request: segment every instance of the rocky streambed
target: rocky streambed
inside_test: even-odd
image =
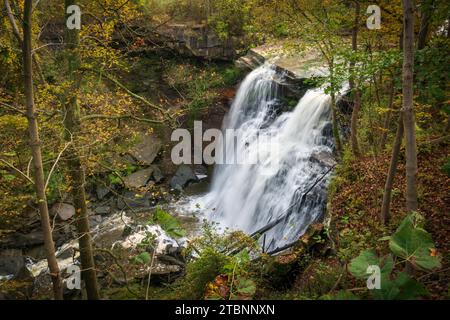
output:
[[[102,287],[114,285],[125,286],[132,281],[144,281],[151,272],[152,283],[170,282],[183,274],[185,263],[183,252],[187,245],[188,238],[196,234],[200,222],[199,218],[178,209],[177,204],[186,193],[193,194],[203,189],[208,179],[208,171],[207,167],[182,165],[171,170],[165,169],[162,156],[163,144],[155,135],[145,136],[126,153],[117,156],[105,166],[112,169],[105,169],[96,176],[95,182],[88,185],[87,190],[90,225],[99,280]],[[51,285],[44,248],[39,216],[35,206],[31,202],[24,211],[22,218],[23,222],[18,228],[0,235],[0,299],[26,299],[44,294],[50,290]],[[66,282],[73,273],[71,266],[80,266],[78,241],[75,226],[76,212],[69,195],[64,195],[50,207],[58,264]],[[111,167],[119,167],[118,163],[125,163],[134,167],[134,172],[127,174],[119,174]],[[15,293],[11,296],[5,288],[12,284],[20,284],[20,290],[11,290]],[[65,294],[71,296],[81,292],[66,289]],[[117,184],[110,181],[111,174],[120,180]],[[173,230],[175,224],[179,230]]]

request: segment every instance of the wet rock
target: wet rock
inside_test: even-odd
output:
[[[132,208],[145,208],[150,207],[151,203],[150,198],[150,194],[146,192],[137,192],[127,191],[122,194],[122,195],[117,201],[117,205],[118,209],[122,210]]]
[[[52,212],[57,215],[62,221],[66,221],[72,218],[75,214],[75,210],[74,206],[71,205],[66,203],[56,203],[51,209]]]
[[[153,163],[162,147],[162,142],[156,136],[152,135],[143,135],[139,138],[141,142],[132,149],[129,153],[141,164],[146,165],[150,165]]]
[[[323,127],[322,131],[322,135],[327,138],[332,138],[333,136],[333,127],[331,122],[330,122]]]
[[[93,237],[93,241],[97,246],[105,248],[111,248],[114,243],[121,240],[126,232],[127,227],[131,225],[132,222],[130,218],[125,215],[121,213],[117,213],[105,219],[98,225],[92,230]]]
[[[96,226],[102,222],[102,216],[100,215],[91,215],[89,218],[90,225],[91,227],[95,227]]]
[[[171,237],[158,225],[148,225],[142,226],[142,225],[137,227],[135,232],[126,237],[122,242],[118,243],[122,248],[130,250],[135,249],[141,244],[144,239],[151,235],[154,238],[155,244],[156,255],[175,254],[180,253],[186,247],[187,243],[186,238],[175,239]]]
[[[98,214],[103,215],[107,215],[111,213],[111,207],[109,206],[99,206],[101,207],[96,207],[94,210],[95,213]]]
[[[44,245],[40,245],[24,251],[25,255],[25,256],[30,257],[35,260],[39,260],[47,258],[46,257],[46,253]]]
[[[170,187],[175,190],[182,191],[184,187],[186,187],[189,183],[194,182],[198,182],[199,180],[190,166],[186,165],[183,165],[179,166],[175,175],[171,180],[170,183]]]
[[[56,252],[56,256],[60,270],[64,278],[65,273],[68,267],[75,265],[79,265],[79,249],[78,240],[73,240],[61,246]],[[34,286],[36,290],[40,290],[42,288],[51,288],[51,278],[49,275],[48,264],[46,259],[42,259],[36,263],[28,265],[28,269],[30,273],[34,278]]]
[[[208,168],[202,165],[196,165],[194,168],[194,172],[198,179],[202,180],[207,178],[208,176]]]
[[[321,152],[315,153],[311,155],[311,161],[317,162],[325,167],[330,168],[336,165],[337,163],[334,157],[330,152],[322,151]]]

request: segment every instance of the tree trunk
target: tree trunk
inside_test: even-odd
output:
[[[19,28],[18,27],[11,9],[11,7],[8,0],[5,0],[5,7],[9,22],[10,22],[13,33],[16,38],[18,43],[20,47],[23,47],[23,40],[20,34]],[[45,84],[46,83],[45,78],[43,75],[42,70],[38,61],[35,54],[32,53],[32,60],[33,62],[41,82]]]
[[[24,89],[25,93],[29,135],[32,154],[35,181],[34,182],[44,238],[44,245],[46,253],[49,270],[52,279],[54,296],[56,300],[63,300],[62,289],[62,285],[61,276],[56,257],[49,216],[48,207],[45,191],[45,181],[43,167],[38,125],[37,120],[37,114],[35,109],[33,93],[32,43],[31,39],[32,19],[32,0],[26,0],[24,7],[23,32],[23,58],[24,80]]]
[[[404,20],[404,42],[403,51],[404,55],[403,68],[403,118],[405,134],[406,158],[406,208],[408,212],[417,211],[418,207],[417,190],[417,174],[418,170],[417,157],[417,149],[415,127],[415,118],[413,106],[413,77],[414,55],[414,12],[412,0],[402,0],[403,4]]]
[[[333,93],[331,94],[332,114],[332,127],[333,135],[336,145],[337,154],[341,156],[342,150],[341,140],[340,138],[338,121],[337,120],[337,110],[335,94]]]
[[[336,96],[333,87],[330,94],[331,98],[332,118],[332,126],[333,136],[335,141],[337,154],[340,156],[342,152],[342,146],[339,132],[339,128],[337,116],[337,111]],[[328,62],[330,73],[330,77],[332,80],[334,73],[334,58],[332,58],[328,60]]]
[[[390,209],[391,199],[393,184],[397,170],[398,162],[402,139],[404,134],[404,128],[402,115],[400,114],[398,126],[393,146],[391,160],[389,169],[385,185],[384,191],[381,211],[380,215],[380,219],[383,224],[387,224],[390,218]]]
[[[67,150],[68,159],[67,163],[76,213],[77,229],[79,240],[80,256],[82,268],[82,276],[85,283],[88,300],[99,300],[99,295],[95,265],[93,257],[92,244],[86,203],[85,188],[85,174],[76,145],[76,138],[79,132],[80,120],[80,113],[77,98],[77,94],[80,84],[81,79],[80,70],[79,39],[79,31],[76,29],[70,30],[66,27],[65,34],[65,53],[68,73],[67,74],[68,78],[72,83],[70,90],[66,92],[64,104],[65,108],[65,115],[64,124],[66,131],[65,139],[73,142]],[[65,7],[76,4],[76,0],[65,0]]]
[[[361,108],[361,93],[356,84],[354,73],[355,63],[353,60],[350,64],[350,70],[352,75],[350,78],[350,88],[353,94],[354,102],[351,120],[351,143],[353,154],[358,158],[360,154],[357,132],[359,113]],[[358,36],[359,21],[360,9],[360,4],[356,0],[355,5],[355,17],[354,24],[352,32],[352,48],[355,54],[358,50],[358,42],[357,44]]]
[[[419,50],[423,49],[427,45],[427,41],[429,30],[430,20],[433,14],[434,0],[427,0],[422,3],[421,10],[421,17],[420,26],[417,43],[417,49]]]
[[[395,94],[395,82],[393,78],[390,87],[389,97],[388,106],[388,111],[386,114],[383,126],[383,130],[380,142],[379,148],[381,152],[385,147],[386,142],[389,130],[390,123],[391,121],[392,111]]]

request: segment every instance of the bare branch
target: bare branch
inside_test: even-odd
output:
[[[32,184],[34,184],[34,181],[26,174],[19,169],[17,168],[12,164],[3,159],[0,159],[1,163],[2,162],[19,174],[23,177],[29,182]]]
[[[64,147],[58,155],[48,175],[45,185],[44,190],[47,190],[48,186],[50,180],[54,170],[62,155],[66,150],[72,143],[72,141],[70,141],[66,143]]]
[[[163,122],[161,121],[142,118],[131,115],[109,115],[95,114],[91,114],[93,115],[88,115],[81,118],[81,121],[83,121],[99,119],[118,120],[123,119],[130,119],[142,122],[150,123],[155,124],[162,124]]]

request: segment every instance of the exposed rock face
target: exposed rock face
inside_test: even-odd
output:
[[[244,67],[252,70],[258,67],[268,60],[272,63],[289,77],[293,79],[308,79],[312,77],[324,76],[328,74],[328,70],[320,52],[312,49],[306,50],[300,53],[291,54],[286,51],[282,43],[272,45],[265,45],[249,50],[247,55],[239,59],[236,63],[239,67]]]
[[[151,165],[153,163],[162,147],[162,143],[160,139],[153,135],[142,135],[140,138],[140,143],[133,148],[129,153],[137,160],[139,164],[147,165]]]
[[[159,29],[159,34],[165,38],[165,44],[167,44],[173,49],[177,51],[181,54],[211,60],[225,60],[232,61],[236,56],[236,51],[235,49],[238,42],[237,39],[232,38],[228,39],[221,39],[209,28],[203,24],[192,25],[182,24],[169,24],[165,27]]]
[[[271,45],[263,45],[248,51],[247,55],[240,58],[236,61],[236,65],[241,68],[249,70],[253,70],[260,66],[266,62],[272,63],[278,70],[280,74],[283,74],[283,82],[280,84],[282,89],[287,89],[287,94],[301,99],[309,85],[305,84],[305,80],[315,77],[323,76],[327,74],[328,70],[320,52],[313,50],[307,50],[301,53],[291,54],[287,53],[282,43]]]
[[[198,182],[199,180],[190,166],[186,165],[180,165],[177,170],[175,176],[171,179],[170,183],[170,187],[175,190],[182,191],[184,187],[186,187],[189,183],[194,182]]]

